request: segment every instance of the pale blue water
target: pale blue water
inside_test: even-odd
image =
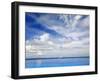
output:
[[[89,65],[89,57],[85,57],[81,58],[83,57],[79,57],[77,58],[78,57],[73,58],[69,57],[71,58],[66,57],[68,58],[63,58],[62,59],[60,58],[55,59],[57,58],[54,59],[26,59],[25,62],[25,68],[35,68],[48,67],[58,67],[71,66],[78,66]]]

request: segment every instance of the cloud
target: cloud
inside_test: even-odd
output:
[[[82,27],[86,27],[89,26],[89,17],[87,17],[82,20],[80,20],[82,16],[81,15],[77,15],[72,18],[70,17],[71,18],[67,18],[71,15],[60,15],[57,17],[61,19],[59,20],[64,22],[57,22],[57,20],[53,20],[49,18],[51,18],[51,14],[50,16],[48,15],[45,16],[45,15],[41,17],[37,20],[44,25],[47,25],[45,26],[49,29],[51,29],[55,31],[63,36],[67,36],[65,35],[72,33],[72,31],[76,33],[77,30],[82,30]],[[78,28],[75,27],[78,26]],[[81,31],[80,32],[81,34]]]
[[[83,19],[79,21],[78,26],[83,27],[88,27],[89,29],[90,20],[88,19],[90,19],[88,15],[87,17],[86,17]]]
[[[40,41],[43,41],[44,42],[49,40],[49,34],[47,33],[44,34],[40,36]]]
[[[60,35],[58,38],[55,34],[55,36],[53,36],[54,34],[55,33],[43,31],[42,29],[40,30],[41,32],[41,34],[39,34],[34,38],[30,40],[28,40],[26,45],[30,45],[31,43],[36,49],[37,47],[37,54],[38,54],[42,55],[47,56],[46,54],[48,54],[49,57],[50,56],[58,56],[62,54],[62,56],[88,56],[89,54],[89,16],[79,15],[68,15],[64,14],[66,15],[59,14],[61,15],[47,14],[41,14],[41,12],[39,17],[36,17],[31,15],[32,18],[36,19],[36,23],[37,22],[43,26],[48,29],[48,31],[54,30],[52,31],[54,31]],[[42,48],[47,50],[49,49],[52,51],[41,50]],[[30,46],[26,46],[28,50],[30,47]],[[35,30],[34,27],[33,30]],[[36,31],[39,33],[40,33],[40,32]],[[49,55],[50,52],[51,55]]]
[[[79,15],[76,15],[75,18],[75,20],[81,20],[79,19],[83,16]]]

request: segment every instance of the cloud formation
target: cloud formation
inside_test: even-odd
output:
[[[35,51],[37,48],[38,50],[36,51],[41,51],[41,53],[40,55],[44,55],[47,56],[46,54],[48,53],[48,56],[56,56],[61,54],[65,56],[89,56],[89,16],[87,15],[68,14],[59,14],[43,13],[34,13],[26,12],[26,18],[25,23],[26,21],[26,34],[25,32],[26,38],[26,49],[28,45],[34,46],[30,48],[32,48],[36,47]],[[49,54],[50,51],[44,51],[40,49],[43,48],[48,49],[53,51],[54,53],[50,55]],[[63,52],[60,52],[62,50],[59,50],[63,48]],[[55,49],[57,51],[55,51],[51,49]],[[65,49],[67,50],[64,50]]]
[[[47,33],[44,34],[40,36],[40,41],[48,41],[49,39],[49,34]]]

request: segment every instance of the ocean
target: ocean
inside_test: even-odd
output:
[[[25,59],[25,68],[37,68],[50,67],[61,67],[68,66],[66,67],[71,66],[82,66],[89,65],[89,57],[68,57],[64,58],[45,58],[47,59],[44,58],[40,59],[42,58],[37,59],[39,58],[35,59],[34,58],[32,59]]]

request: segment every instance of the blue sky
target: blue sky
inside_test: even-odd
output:
[[[79,48],[83,48],[83,49],[87,54],[89,51],[89,16],[87,15],[70,14],[61,14],[45,13],[38,13],[26,12],[25,15],[25,40],[29,42],[34,41],[43,42],[48,43],[48,41],[52,43],[53,44],[60,45],[58,46],[73,48],[73,51],[75,48],[75,50]]]
[[[60,37],[62,35],[58,33],[54,30],[49,28],[43,23],[38,21],[37,19],[41,17],[42,16],[46,17],[44,16],[46,15],[51,16],[51,17],[56,15],[57,14],[52,14],[38,13],[26,13],[26,40],[37,37],[43,34],[44,33],[48,33],[52,36]],[[56,18],[56,17],[52,18],[50,18],[54,20],[54,24],[56,22],[57,23],[61,21],[58,21]],[[57,22],[55,21],[57,20]],[[46,24],[48,24],[47,22]],[[49,21],[49,20],[48,19],[48,21]]]

